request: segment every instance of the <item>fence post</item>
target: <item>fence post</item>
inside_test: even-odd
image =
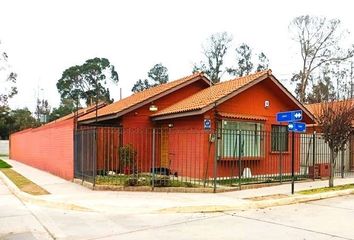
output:
[[[152,136],[153,134],[152,139],[152,189],[154,192],[155,180],[155,133],[156,129],[154,127],[152,130]]]
[[[213,182],[214,180],[214,187],[213,192],[216,193],[216,188],[217,188],[216,184],[217,176],[217,158],[218,150],[218,146],[217,144],[218,140],[217,135],[218,137],[218,132],[216,131],[218,131],[216,128],[214,139],[215,139],[214,144],[214,168],[213,173],[214,177]]]
[[[316,151],[316,131],[314,131],[313,136],[312,143],[313,141],[312,157],[313,171],[312,175],[313,173],[313,180],[315,180],[315,171],[316,173],[315,169]]]
[[[238,135],[238,143],[239,147],[238,145],[239,153],[238,165],[239,179],[239,190],[241,190],[241,131],[239,130],[237,131]]]
[[[95,126],[94,137],[94,147],[93,152],[94,150],[93,159],[93,190],[95,187],[96,179],[97,169],[96,171],[97,167],[97,159],[98,155],[97,146],[98,143],[97,138],[97,134],[98,136],[97,131],[98,131],[96,127]]]
[[[344,178],[344,172],[345,168],[344,163],[344,151],[342,148],[341,155],[341,178]]]
[[[280,153],[279,158],[279,169],[280,179],[280,183],[282,183],[282,152],[283,142],[281,141],[282,137],[282,133],[283,134],[279,128],[278,137],[279,135],[278,139],[279,149]],[[272,135],[270,138],[271,140]]]
[[[84,135],[87,133],[85,132],[84,131],[85,134],[82,133],[84,132],[81,132],[80,131],[81,147],[80,145],[81,153],[80,157],[81,159],[81,168],[82,182],[83,185],[84,181],[84,166],[83,157],[84,159],[83,154],[83,148],[84,150],[83,145],[84,147],[83,141],[84,137],[81,135]]]

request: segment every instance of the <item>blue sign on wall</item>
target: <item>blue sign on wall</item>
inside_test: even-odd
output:
[[[306,130],[306,124],[302,122],[292,122],[288,124],[288,130],[294,132],[305,132]]]
[[[209,119],[204,119],[204,129],[211,129],[211,120]]]
[[[278,122],[294,122],[302,120],[302,110],[295,110],[297,111],[280,112],[276,114],[276,118]]]

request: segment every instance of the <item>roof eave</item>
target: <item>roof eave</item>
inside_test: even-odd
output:
[[[312,123],[316,123],[316,119],[314,115],[299,101],[282,85],[272,74],[270,77],[270,78],[278,87],[282,89],[285,94],[297,105],[298,105],[303,112],[314,122]]]
[[[175,118],[180,117],[196,115],[202,114],[208,111],[235,96],[239,94],[249,88],[269,77],[269,75],[267,74],[261,76],[255,80],[248,83],[236,90],[223,97],[222,98],[211,103],[201,109],[200,109],[196,111],[194,110],[185,112],[175,113],[157,116],[152,118],[154,119],[152,120],[162,120]]]
[[[206,77],[203,75],[198,75],[190,80],[180,84],[168,90],[154,96],[145,100],[144,101],[127,108],[119,112],[105,115],[103,116],[98,116],[97,121],[102,121],[114,119],[126,114],[139,108],[145,105],[169,94],[199,80],[202,80],[209,85],[210,85],[210,80]],[[96,120],[94,116],[93,118],[81,120],[82,121],[79,120],[80,123],[87,124],[96,122]]]

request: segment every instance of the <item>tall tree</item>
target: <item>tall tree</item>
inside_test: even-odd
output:
[[[108,80],[114,83],[118,82],[119,78],[114,66],[110,63],[108,59],[104,58],[95,58],[87,60],[84,64],[70,67],[63,72],[62,77],[58,80],[57,84],[57,88],[60,94],[62,99],[72,98],[79,101],[84,100],[87,105],[100,101],[111,102],[114,100],[110,98],[110,93],[107,84]]]
[[[38,122],[42,123],[46,123],[48,121],[48,117],[50,113],[50,107],[47,100],[43,99],[42,100],[38,99],[37,100],[37,101],[35,113],[36,118]]]
[[[17,94],[17,90],[16,83],[17,74],[13,72],[9,72],[10,67],[8,63],[8,57],[7,53],[0,48],[0,86],[1,84],[0,93],[0,105],[4,106],[8,104],[8,99],[12,97]]]
[[[9,107],[5,106],[0,106],[0,139],[8,139],[10,134],[17,131],[20,131],[27,128],[37,127],[38,125],[37,121],[36,120],[32,115],[32,114],[27,108],[12,110]]]
[[[60,103],[59,107],[55,108],[54,107],[52,111],[49,115],[48,122],[53,121],[64,116],[74,112],[76,110],[75,105],[75,101],[72,99],[61,99],[61,103]]]
[[[291,80],[296,83],[296,93],[299,100],[303,103],[306,99],[306,91],[315,71],[324,64],[329,63],[346,61],[353,56],[353,48],[346,49],[339,46],[344,35],[340,25],[340,20],[336,19],[328,19],[324,17],[320,17],[305,15],[297,17],[290,23],[289,28],[293,36],[292,37],[298,44],[302,62],[301,63],[301,67],[298,72],[293,75]]]
[[[266,53],[260,52],[262,53],[258,54],[258,65],[256,70],[258,71],[262,71],[265,70],[269,68],[269,60],[265,54]]]
[[[213,83],[216,83],[220,81],[222,75],[225,71],[224,64],[224,58],[226,54],[232,40],[232,36],[225,32],[217,33],[210,36],[207,41],[203,46],[203,52],[205,60],[201,61],[199,65],[195,64],[193,68],[193,72],[202,71],[210,78]]]
[[[241,77],[249,74],[254,71],[254,68],[257,64],[256,71],[261,71],[269,68],[269,61],[265,54],[262,52],[259,54],[257,54],[258,58],[255,62],[254,56],[252,50],[247,44],[243,43],[237,48],[236,49],[236,60],[237,66],[233,68],[228,68],[227,70],[229,74],[234,76]]]
[[[331,77],[332,79],[331,71],[329,67],[329,64],[325,64],[327,65],[321,67],[321,71],[319,75],[316,80],[316,82],[312,81],[312,92],[308,93],[306,102],[309,103],[318,103],[332,100],[336,98],[335,90],[332,81]]]
[[[152,87],[165,83],[167,83],[169,79],[168,73],[168,69],[160,63],[156,64],[149,70],[148,75],[148,79],[143,80],[139,79],[134,85],[132,89],[134,93],[142,91],[151,87]]]

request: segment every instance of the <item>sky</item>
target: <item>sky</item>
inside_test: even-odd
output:
[[[119,75],[119,84],[110,86],[111,96],[119,100],[119,87],[123,92],[123,97],[129,96],[133,85],[137,80],[146,78],[148,70],[156,63],[161,63],[168,68],[170,81],[190,74],[194,63],[199,62],[202,58],[202,43],[213,33],[225,31],[233,35],[233,43],[229,51],[225,64],[230,66],[235,60],[235,47],[244,42],[253,48],[254,52],[264,51],[270,61],[270,67],[277,78],[291,90],[290,77],[301,65],[298,46],[291,38],[288,28],[290,21],[297,16],[307,14],[340,19],[344,27],[353,33],[347,38],[353,42],[354,26],[353,3],[348,0],[310,0],[285,1],[273,0],[249,0],[245,1],[209,0],[179,0],[174,1],[158,0],[141,1],[95,0],[0,0],[0,33],[1,49],[8,53],[11,70],[18,74],[17,84],[19,92],[9,103],[12,108],[28,107],[33,112],[37,97],[48,99],[50,106],[55,107],[59,106],[60,98],[56,88],[56,83],[64,70],[71,66],[84,63],[88,59],[95,57],[106,57],[115,66]],[[231,78],[224,74],[224,79]]]

